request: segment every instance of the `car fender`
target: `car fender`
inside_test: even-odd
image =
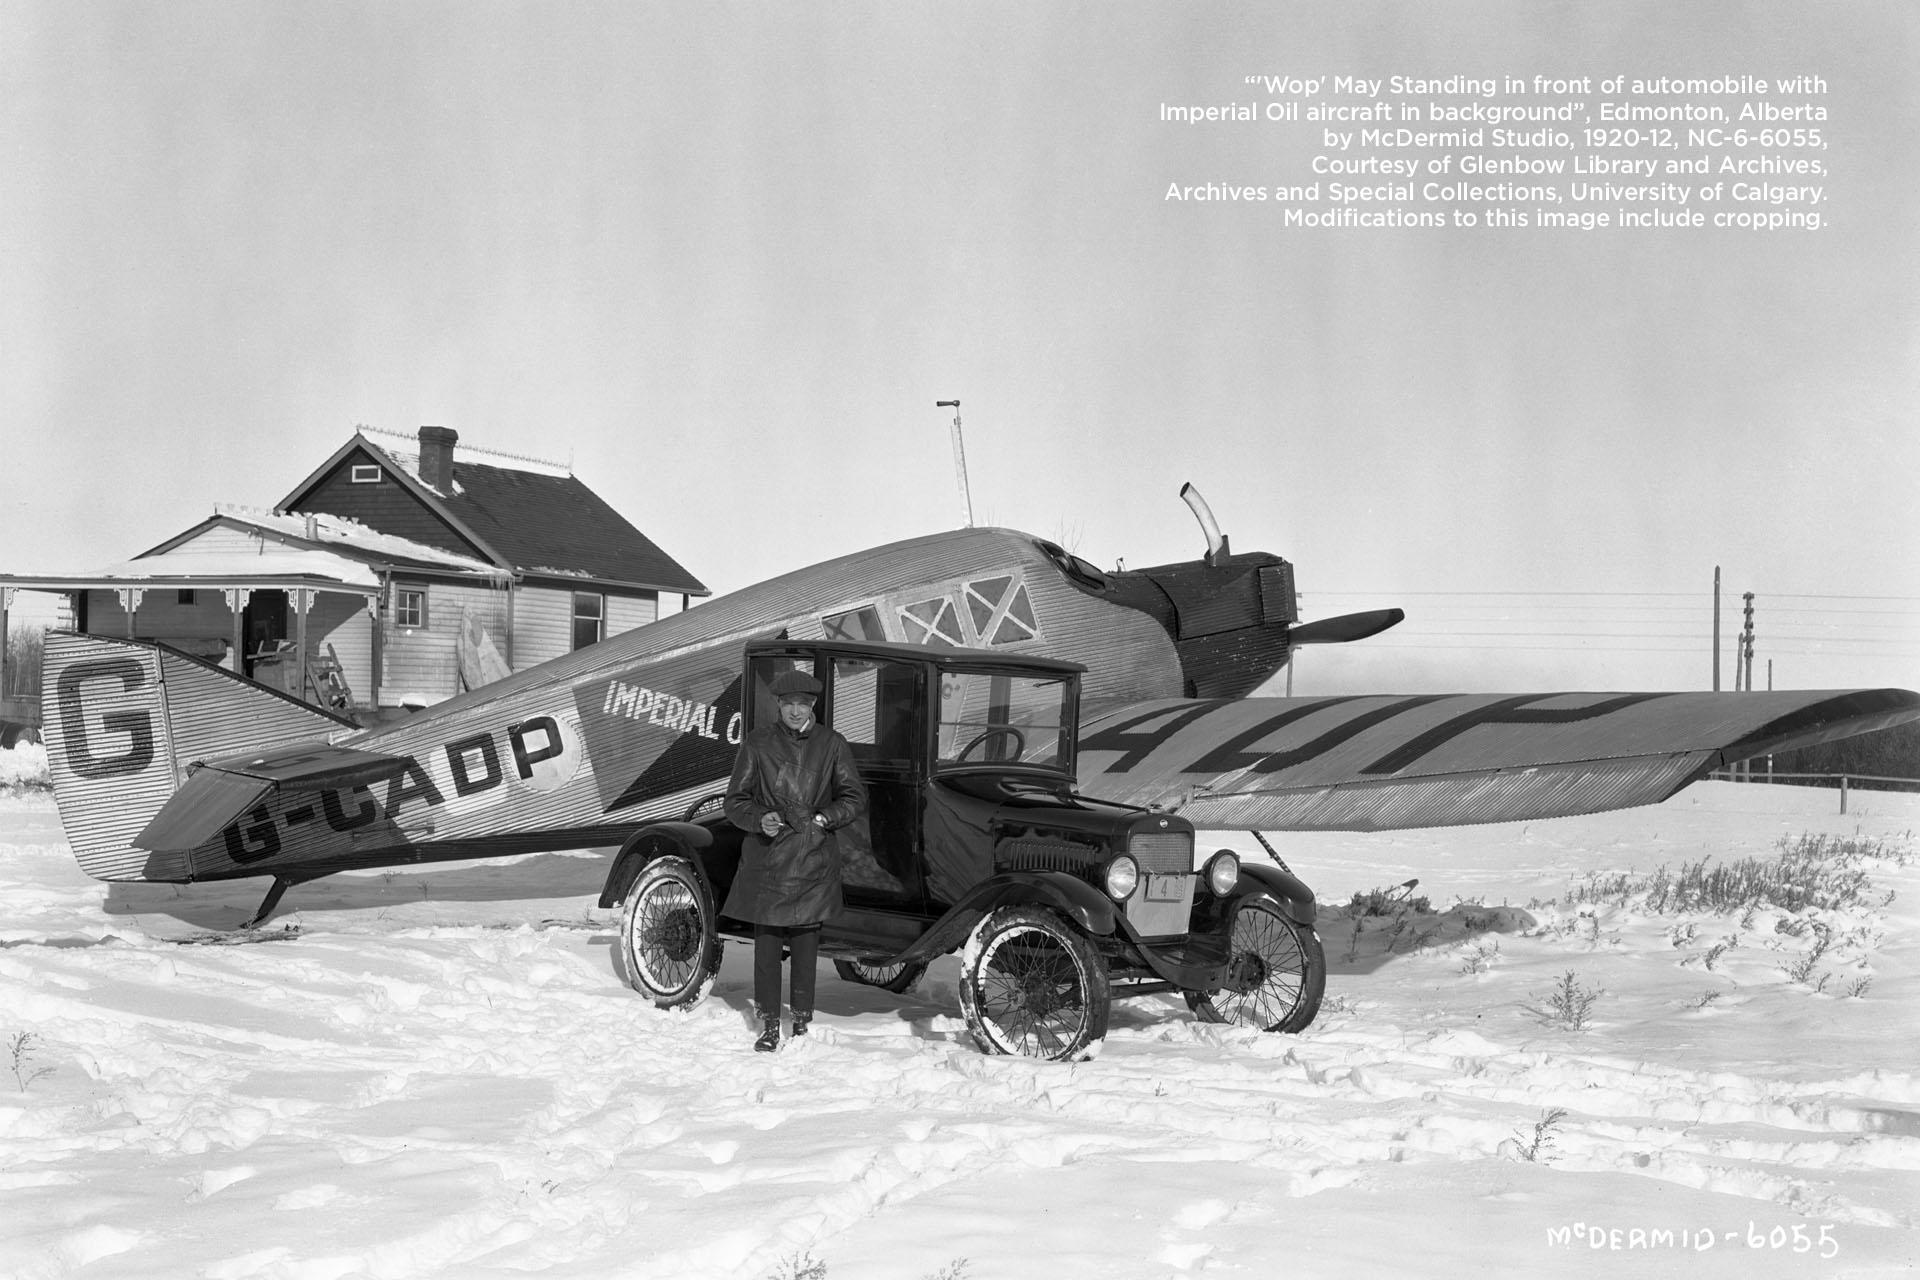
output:
[[[1002,906],[1039,905],[1056,911],[1082,932],[1096,937],[1114,933],[1117,919],[1115,903],[1084,880],[1066,873],[1042,870],[999,874],[977,884],[962,900],[940,917],[922,936],[892,961],[922,962],[941,956],[961,945],[981,918]]]
[[[636,831],[622,844],[610,870],[598,902],[600,908],[610,908],[620,904],[646,864],[661,856],[677,855],[687,857],[705,882],[707,874],[698,853],[713,844],[712,832],[695,823],[667,821],[651,824]],[[714,888],[709,880],[707,887],[710,895]]]
[[[1312,927],[1315,923],[1317,908],[1313,891],[1294,874],[1280,868],[1242,862],[1236,885],[1226,898],[1230,904],[1258,894],[1270,897],[1285,916],[1301,926]]]

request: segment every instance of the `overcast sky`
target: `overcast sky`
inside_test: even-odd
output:
[[[1089,4],[945,5],[0,3],[0,573],[79,572],[129,557],[196,523],[218,502],[275,503],[363,424],[398,431],[445,424],[468,443],[563,461],[717,592],[836,554],[961,523],[946,399],[961,398],[975,519],[1056,538],[1103,566],[1193,558],[1202,541],[1176,490],[1197,484],[1239,550],[1268,549],[1295,561],[1308,617],[1401,603],[1411,619],[1394,637],[1305,656],[1297,690],[1704,687],[1713,566],[1723,565],[1731,612],[1754,590],[1761,646],[1783,686],[1920,685],[1920,404],[1917,20],[1912,4]],[[1270,205],[1166,201],[1168,184],[1306,182],[1313,132],[1163,123],[1161,104],[1266,102],[1255,75],[1821,75],[1828,83],[1826,230],[1782,233],[1284,229]]]

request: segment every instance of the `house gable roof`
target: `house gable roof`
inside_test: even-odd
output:
[[[184,551],[205,555],[195,545],[217,530],[242,530],[256,540],[260,549],[252,554],[264,554],[266,543],[293,552],[321,550],[383,570],[397,569],[440,573],[494,580],[510,579],[511,571],[486,560],[462,555],[375,530],[359,522],[324,513],[306,514],[273,513],[220,503],[211,517],[137,556],[131,563]]]
[[[521,574],[704,596],[709,590],[576,477],[559,468],[497,466],[461,458],[457,446],[452,467],[452,493],[443,493],[420,479],[418,454],[381,447],[359,432],[281,501],[279,510],[326,510],[340,505],[346,490],[339,480],[357,457],[384,466],[421,514],[431,516],[431,526],[394,531],[458,554],[475,555]],[[366,511],[338,511],[379,527],[380,518]]]

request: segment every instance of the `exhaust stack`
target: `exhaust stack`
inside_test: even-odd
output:
[[[1191,483],[1184,483],[1179,495],[1193,512],[1200,524],[1207,541],[1206,564],[1216,567],[1231,555],[1228,538],[1220,530],[1217,522],[1204,498]]]

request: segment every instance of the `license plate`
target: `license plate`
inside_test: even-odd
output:
[[[1188,895],[1188,876],[1177,874],[1148,874],[1145,897],[1148,901],[1163,902],[1184,901]]]

